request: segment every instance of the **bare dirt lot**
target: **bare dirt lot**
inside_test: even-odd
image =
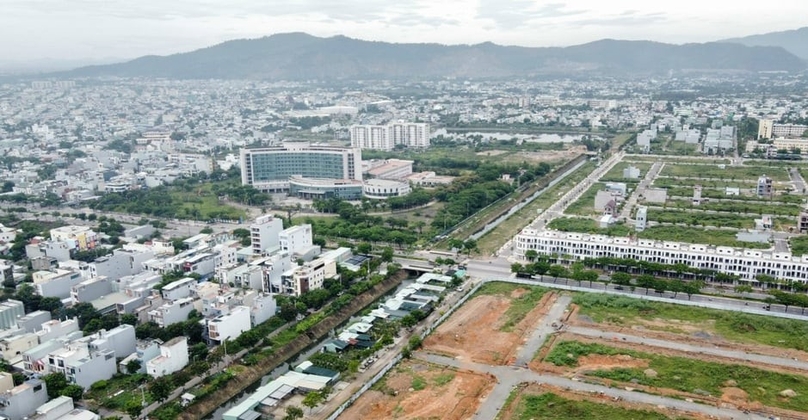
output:
[[[378,419],[439,419],[458,420],[471,418],[481,402],[494,386],[496,378],[483,374],[464,371],[412,361],[404,361],[355,402],[340,418],[369,420]]]
[[[549,150],[537,152],[520,152],[513,155],[514,158],[530,160],[534,162],[549,162],[567,159],[570,159],[583,153],[587,153],[586,146],[572,146],[562,150]]]
[[[490,365],[503,365],[511,363],[517,349],[523,342],[527,333],[534,328],[556,297],[555,293],[546,293],[534,308],[511,328],[505,329],[503,327],[507,321],[506,313],[511,305],[511,300],[520,296],[525,290],[517,289],[509,296],[482,295],[471,299],[424,341],[423,348],[428,352],[443,354]]]

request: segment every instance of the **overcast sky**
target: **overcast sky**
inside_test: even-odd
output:
[[[577,0],[565,1],[497,0],[127,0],[0,0],[0,60],[24,61],[48,58],[67,59],[131,58],[149,54],[166,54],[192,50],[235,38],[254,38],[282,32],[306,32],[317,36],[345,35],[361,39],[403,42],[476,43],[490,41],[501,44],[532,46],[566,46],[605,38],[628,39],[647,39],[672,43],[701,42],[765,32],[794,29],[808,24],[806,0],[734,1],[686,0],[660,1],[638,0]]]

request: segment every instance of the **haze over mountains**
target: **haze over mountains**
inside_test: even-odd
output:
[[[256,39],[230,41],[199,50],[167,56],[146,56],[125,63],[85,67],[54,75],[72,77],[119,76],[124,77],[158,77],[180,79],[212,78],[221,79],[284,80],[319,79],[384,79],[414,77],[489,77],[569,75],[573,74],[628,75],[666,74],[670,71],[798,71],[807,68],[804,60],[778,46],[745,46],[740,41],[677,45],[645,41],[603,40],[570,47],[533,48],[495,45],[491,43],[471,45],[405,44],[363,41],[340,36],[321,38],[302,33],[287,33]]]
[[[774,32],[724,40],[720,42],[736,43],[749,46],[777,46],[782,47],[788,51],[804,60],[808,60],[808,27],[804,27],[798,29],[778,32]]]

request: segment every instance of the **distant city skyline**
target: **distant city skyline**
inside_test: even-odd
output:
[[[537,47],[574,45],[606,38],[656,41],[670,43],[707,42],[726,38],[793,29],[806,25],[803,2],[799,0],[776,0],[728,7],[727,3],[686,0],[664,4],[637,0],[544,2],[527,0],[401,0],[394,2],[347,0],[336,2],[331,0],[264,1],[254,0],[140,0],[136,2],[120,0],[4,0],[0,17],[0,62],[36,62],[46,59],[79,61],[120,60],[153,54],[162,55],[190,51],[233,39],[254,38],[285,32],[304,32],[318,36],[342,35],[371,41],[459,44],[472,44],[489,41],[499,44]]]

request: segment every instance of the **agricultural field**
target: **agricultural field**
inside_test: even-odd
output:
[[[405,419],[441,419],[460,420],[472,417],[476,411],[481,399],[490,391],[494,383],[493,377],[484,374],[458,370],[416,361],[404,361],[393,369],[355,402],[341,417],[347,419],[376,419],[383,420],[400,418]]]
[[[508,365],[515,355],[515,351],[525,335],[533,330],[537,321],[545,312],[547,303],[554,295],[543,288],[523,286],[499,282],[486,284],[478,290],[475,296],[466,303],[423,341],[424,351],[492,365]]]

